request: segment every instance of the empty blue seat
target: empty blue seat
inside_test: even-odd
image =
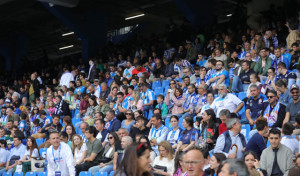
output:
[[[12,173],[10,172],[6,172],[1,175],[3,176],[12,176]]]
[[[83,171],[81,172],[80,172],[79,176],[92,176],[91,172]]]
[[[178,125],[182,130],[186,130],[185,129],[182,124],[183,120],[183,118],[180,118],[179,121]]]
[[[48,175],[47,172],[39,172],[38,171],[37,176],[47,176]]]
[[[168,80],[163,80],[162,85],[163,89],[164,88],[168,86],[169,88],[169,84],[171,80],[172,79],[166,79]]]
[[[170,122],[170,118],[166,118],[165,121],[165,126],[168,127],[169,130],[172,130],[173,128]]]
[[[108,173],[106,172],[96,172],[94,176],[108,176]]]
[[[244,92],[240,92],[238,93],[238,97],[241,101],[242,100],[247,97],[247,94]]]
[[[27,176],[36,176],[38,174],[34,172],[28,172],[24,175]]]
[[[13,176],[24,176],[24,173],[22,172],[15,172]]]
[[[241,133],[247,138],[245,139],[249,139],[249,134],[251,130],[251,128],[249,124],[244,124],[246,125],[242,125],[241,130],[242,128]]]
[[[161,95],[159,94],[163,95],[163,87],[155,87],[154,92],[154,93],[157,98],[157,95]]]
[[[41,157],[45,159],[46,158],[47,148],[41,148],[39,151]]]
[[[160,81],[154,81],[152,84],[152,90],[153,90],[157,87],[161,87],[162,86]]]
[[[38,146],[41,145],[44,141],[44,139],[43,138],[40,138],[36,139],[36,142]]]

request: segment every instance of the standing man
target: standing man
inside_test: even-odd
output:
[[[96,79],[98,74],[97,71],[96,65],[95,65],[93,60],[91,59],[89,62],[89,64],[90,66],[88,75],[87,80],[90,80],[88,81],[93,82],[94,80],[95,79]]]
[[[64,68],[63,69],[64,73],[62,75],[60,81],[60,85],[61,87],[65,85],[65,87],[66,85],[68,89],[69,87],[69,82],[74,81],[74,77],[73,77],[72,73],[70,73],[68,69],[66,67]]]
[[[73,155],[71,149],[68,144],[65,143],[60,141],[60,137],[58,132],[52,132],[50,135],[50,142],[52,145],[47,150],[47,155],[46,155],[48,163],[48,176],[58,176],[56,175],[63,176],[75,176],[75,171]]]
[[[289,169],[290,169],[294,166],[293,163],[293,154],[291,150],[287,147],[285,145],[281,145],[280,140],[281,142],[281,133],[279,129],[275,128],[274,128],[270,130],[268,139],[270,142],[270,146],[263,151],[261,157],[260,163],[261,169],[265,170],[267,173],[267,175],[278,176],[283,176],[281,175],[287,176],[288,174]]]

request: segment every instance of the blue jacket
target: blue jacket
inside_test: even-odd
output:
[[[224,152],[228,153],[230,150],[232,143],[230,135],[228,130],[223,133],[225,138],[225,145],[223,149],[223,153]],[[244,135],[240,133],[239,136],[243,145],[243,147],[246,147],[246,141]]]

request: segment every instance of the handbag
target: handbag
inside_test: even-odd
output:
[[[31,172],[44,172],[44,167],[45,159],[37,159],[31,158]]]
[[[167,172],[167,167],[165,166],[156,165],[152,168],[165,172]],[[153,173],[153,176],[163,176],[163,175],[155,173]]]

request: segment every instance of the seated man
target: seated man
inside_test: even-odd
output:
[[[124,155],[124,153],[127,147],[133,143],[133,139],[129,136],[124,136],[121,141],[122,150],[119,150],[115,152],[113,162],[113,170],[116,171],[116,170],[120,164],[123,159]]]
[[[109,132],[114,132],[118,131],[121,126],[121,122],[115,117],[115,112],[114,110],[110,110],[106,112],[106,117],[107,121],[105,125],[105,128],[108,129]]]
[[[255,120],[260,116],[262,111],[266,108],[267,104],[267,98],[262,94],[260,94],[260,92],[257,86],[257,85],[254,84],[250,86],[250,90],[251,96],[247,101],[246,106],[246,119],[242,119],[241,122],[243,124],[248,124],[253,125],[255,124]]]
[[[8,160],[8,158],[10,154],[10,153],[7,149],[6,151],[7,144],[5,140],[4,139],[0,139],[0,157],[1,155],[0,160],[0,170],[4,168],[5,168],[6,164]]]
[[[17,161],[22,159],[26,151],[27,150],[25,145],[23,144],[22,143],[22,138],[19,136],[15,136],[13,139],[14,143],[14,147],[11,151],[6,164],[6,167],[1,170],[0,169],[0,174],[3,174],[5,172],[12,172],[14,167],[17,165]]]
[[[224,84],[228,87],[230,83],[229,75],[227,71],[224,68],[224,62],[219,60],[217,61],[216,62],[216,72],[212,74],[208,81],[205,83],[214,90],[216,90],[220,84]]]
[[[277,92],[273,90],[269,90],[267,94],[268,102],[268,103],[266,107],[262,112],[262,116],[267,119],[270,128],[278,127],[281,128],[281,126],[282,126],[286,110],[286,107],[277,100]]]
[[[197,103],[195,104],[193,104],[193,102],[195,98],[196,95],[195,90],[195,86],[194,84],[190,84],[188,87],[188,93],[186,95],[186,99],[184,103],[182,105],[184,109],[183,111],[184,111],[183,113],[179,114],[177,114],[178,118],[185,118],[187,116],[192,116],[192,118],[195,114],[194,109],[196,107]]]
[[[300,96],[299,98],[300,92],[299,87],[295,84],[293,84],[290,88],[290,93],[293,99],[293,102],[289,103],[286,108],[286,113],[285,118],[283,123],[289,122],[293,124],[293,126],[297,126],[297,124],[295,118],[296,114],[299,113],[300,105]]]
[[[276,78],[277,81],[281,79],[285,79],[286,80],[288,84],[288,88],[290,88],[292,84],[295,84],[296,83],[296,79],[297,77],[295,73],[287,70],[286,64],[282,62],[280,62],[279,64],[278,62],[277,69],[278,73],[279,73]]]
[[[84,159],[84,163],[78,165],[77,164],[75,168],[76,170],[76,176],[79,176],[79,173],[82,171],[87,171],[92,167],[98,165],[101,158],[103,152],[103,148],[100,141],[96,139],[96,137],[97,131],[95,127],[91,126],[87,128],[87,129],[85,132],[85,136],[88,141],[86,142],[87,148],[87,157],[88,158]]]
[[[240,76],[234,76],[233,79],[232,86],[232,90],[236,92],[246,92],[250,83],[250,75],[255,72],[251,69],[250,68],[250,62],[246,61],[243,61],[242,66],[242,72],[238,75]]]
[[[140,91],[141,89],[140,97],[143,103],[142,107],[143,107],[144,116],[150,112],[148,111],[153,109],[153,104],[155,97],[154,92],[150,89],[147,88],[145,84],[146,83],[140,83],[139,86]]]
[[[121,121],[125,119],[126,119],[126,118],[125,114],[127,110],[128,110],[130,106],[130,102],[128,101],[124,101],[124,93],[122,92],[118,92],[117,95],[117,100],[113,108],[114,112],[115,111],[117,119],[119,119]]]
[[[145,118],[144,120],[143,116],[139,116],[135,118],[136,124],[135,122],[135,127],[132,127],[130,131],[130,134],[129,134],[135,142],[135,140],[136,134],[141,133],[146,136],[148,136],[150,129],[146,126],[145,125]]]
[[[268,137],[269,127],[266,119],[264,118],[258,118],[256,121],[256,128],[258,132],[253,135],[248,142],[246,146],[246,150],[245,151],[251,150],[252,151],[256,154],[257,158],[259,159],[263,150],[266,148],[266,144],[265,143],[264,138]]]
[[[214,110],[216,115],[217,115],[217,118],[219,118],[219,114],[222,109],[228,109],[232,114],[232,112],[237,114],[242,108],[244,105],[243,101],[242,101],[237,97],[233,94],[229,93],[227,93],[227,86],[224,84],[220,84],[218,87],[218,91],[219,97],[215,99],[213,103],[210,106],[210,108]]]
[[[168,128],[163,125],[161,121],[162,121],[161,116],[160,114],[153,114],[153,115],[150,120],[151,120],[152,127],[149,133],[148,137],[153,150],[158,154],[158,144],[166,139],[168,132]]]
[[[221,153],[225,154],[227,158],[233,158],[242,159],[243,157],[243,153],[245,149],[247,141],[242,133],[240,133],[241,129],[241,125],[238,118],[230,118],[226,123],[227,128],[228,130],[223,133],[218,137],[214,151],[214,153]],[[235,144],[237,147],[231,147]],[[238,150],[237,151],[237,152],[234,151]]]
[[[58,95],[57,97],[56,95],[55,101],[56,99],[56,104],[54,114],[56,115],[60,115],[58,116],[63,117],[67,115],[71,115],[68,103],[64,101],[60,95]]]
[[[105,121],[102,119],[98,119],[96,120],[95,121],[95,126],[98,132],[97,136],[96,137],[102,144],[106,138],[107,140],[108,130],[104,128],[105,124]]]
[[[268,139],[270,142],[270,146],[265,149],[262,153],[260,163],[260,167],[267,172],[267,175],[284,175],[288,175],[288,171],[294,166],[293,163],[293,154],[291,150],[287,147],[285,145],[281,145],[281,131],[276,128],[272,128],[269,133],[269,135]]]

